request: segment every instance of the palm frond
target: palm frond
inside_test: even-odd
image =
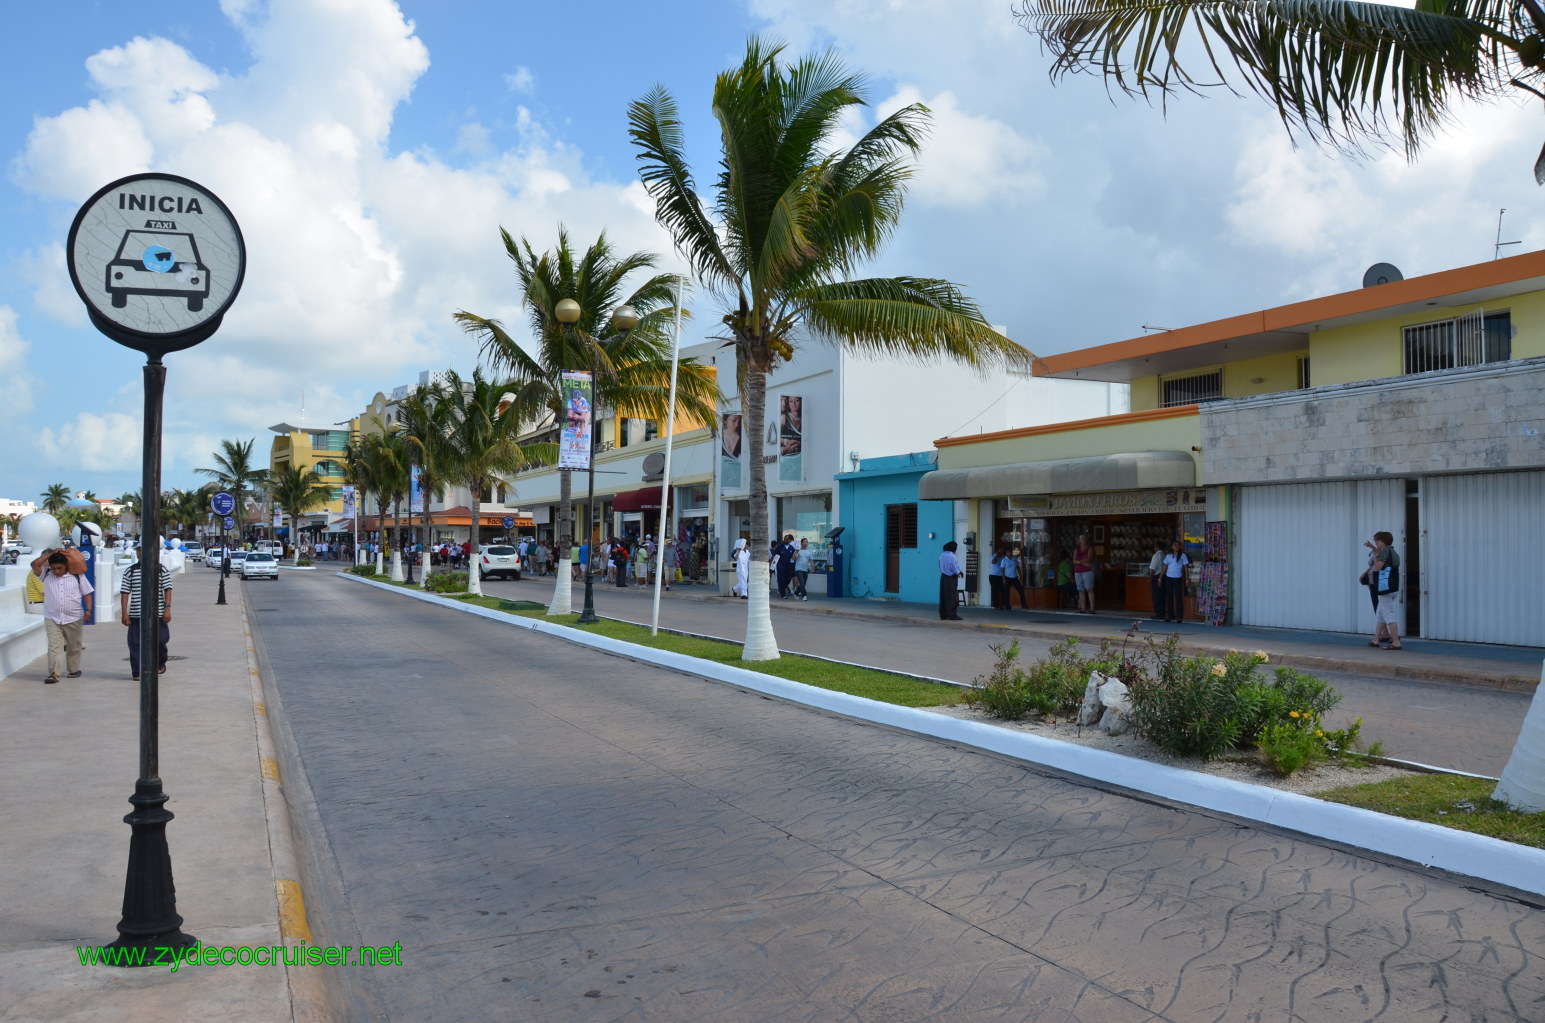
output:
[[[1273,103],[1286,128],[1337,148],[1356,152],[1368,141],[1386,144],[1397,136],[1410,156],[1445,123],[1453,106],[1461,100],[1496,96],[1509,89],[1517,78],[1538,76],[1541,68],[1519,58],[1520,37],[1540,31],[1522,6],[1497,0],[1428,0],[1414,9],[1352,0],[1027,0],[1014,14],[1053,56],[1052,78],[1076,72],[1094,72],[1125,93],[1150,98],[1220,86],[1239,91],[1235,83]]]
[[[682,126],[675,102],[662,86],[658,86],[629,107],[629,135],[637,148],[641,181],[656,203],[656,218],[671,235],[680,253],[689,260],[699,277],[709,281],[734,281],[735,275],[721,248],[716,230],[699,200],[690,170],[685,159]]]

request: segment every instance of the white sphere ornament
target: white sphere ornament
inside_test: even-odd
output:
[[[103,533],[102,528],[96,523],[84,521],[76,524],[72,530],[72,537],[74,544],[78,547],[85,546],[84,539],[88,534],[91,538],[90,542],[92,546],[100,546]]]
[[[19,538],[36,551],[59,546],[61,531],[58,519],[52,514],[45,512],[35,512],[23,517],[18,524],[17,530]]]

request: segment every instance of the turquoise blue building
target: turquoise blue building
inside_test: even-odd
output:
[[[845,527],[840,539],[844,549],[844,595],[851,598],[933,603],[938,600],[938,556],[945,541],[966,539],[955,535],[954,501],[921,501],[918,497],[920,478],[937,467],[937,451],[931,451],[859,460],[857,471],[835,475],[839,491],[840,525]]]

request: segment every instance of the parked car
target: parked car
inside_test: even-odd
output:
[[[218,569],[222,567],[225,549],[220,547],[211,547],[205,553],[204,560],[204,564],[209,567]]]
[[[515,547],[506,545],[491,545],[483,548],[479,556],[479,579],[485,579],[491,576],[504,576],[519,581],[521,577],[521,568],[518,553]]]
[[[181,546],[186,557],[194,561],[199,562],[203,561],[206,553],[200,541],[184,541]]]
[[[233,572],[239,572],[243,561],[247,557],[250,552],[240,549],[231,549],[229,553],[230,567]]]
[[[261,552],[249,552],[241,563],[240,573],[243,580],[266,577],[278,580],[278,563],[271,553],[265,551]]]

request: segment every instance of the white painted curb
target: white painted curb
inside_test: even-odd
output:
[[[1227,779],[993,726],[852,696],[685,655],[658,650],[535,619],[521,618],[456,600],[341,573],[346,578],[642,662],[659,665],[838,714],[984,750],[1104,783],[1439,869],[1545,896],[1545,850]]]

